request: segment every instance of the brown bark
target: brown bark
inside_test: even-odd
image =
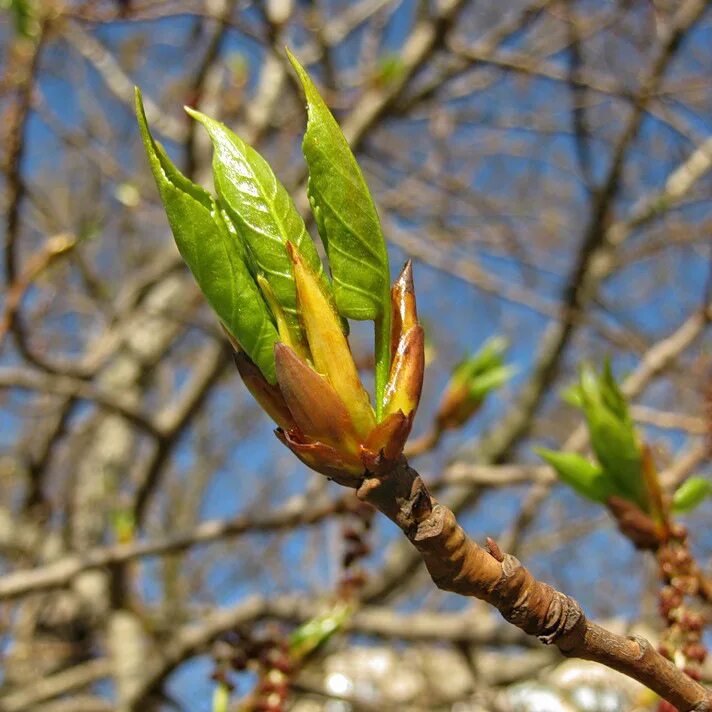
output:
[[[505,554],[490,539],[487,551],[470,539],[458,523],[452,511],[432,498],[418,473],[403,460],[391,472],[380,475],[368,474],[357,492],[359,498],[372,504],[399,526],[419,552],[435,584],[441,589],[484,600],[496,607],[507,621],[546,644],[556,645],[564,655],[598,662],[638,680],[674,705],[682,712],[712,712],[712,693],[673,665],[642,638],[629,638],[615,634],[588,620],[580,606],[574,599],[537,580],[515,557]]]

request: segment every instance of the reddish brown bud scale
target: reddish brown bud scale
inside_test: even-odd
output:
[[[414,285],[412,271],[412,263],[409,259],[402,269],[400,274],[393,284],[391,291],[392,319],[391,324],[391,360],[395,359],[396,352],[402,336],[413,326],[418,325]]]
[[[364,437],[375,424],[375,417],[367,393],[363,387],[346,338],[343,333],[338,315],[324,292],[319,280],[302,260],[296,249],[291,243],[287,243],[287,249],[292,262],[297,294],[297,301],[315,368],[326,377],[346,406],[356,429]]]
[[[619,529],[638,549],[655,551],[661,543],[661,531],[654,521],[634,503],[621,497],[615,495],[608,498],[606,503],[617,523]]]
[[[304,263],[294,246],[288,242],[287,251],[291,259],[297,293],[297,301],[308,344],[308,352],[300,354],[288,343],[278,342],[274,348],[277,386],[270,386],[255,365],[239,350],[236,359],[242,377],[257,400],[278,425],[277,437],[308,466],[345,486],[359,487],[367,471],[380,472],[393,467],[400,457],[410,431],[421,393],[424,368],[424,336],[422,327],[418,325],[411,263],[407,262],[393,286],[391,295],[394,327],[392,334],[393,358],[384,398],[384,416],[377,424],[367,393],[363,387],[337,312],[317,277]]]
[[[361,460],[366,470],[373,472],[379,472],[385,467],[390,467],[400,456],[411,428],[413,417],[413,413],[406,417],[399,411],[389,415],[380,423],[372,431],[361,448]]]
[[[271,385],[264,377],[261,371],[245,352],[239,350],[234,353],[235,363],[243,381],[252,395],[274,422],[284,429],[292,429],[296,425],[293,417],[278,386]]]
[[[281,392],[297,426],[303,435],[311,440],[323,442],[334,447],[344,446],[356,453],[357,438],[354,426],[345,404],[328,381],[302,361],[290,347],[279,342],[275,346],[275,362],[278,382]]]
[[[408,329],[401,338],[392,361],[390,376],[385,393],[385,414],[387,415],[400,411],[407,415],[417,410],[422,389],[424,370],[424,335],[422,327],[416,324]]]
[[[284,444],[307,466],[344,486],[356,488],[360,486],[363,477],[364,467],[360,459],[356,456],[320,442],[310,442],[305,440],[298,429],[287,431],[278,428],[275,432],[280,441]]]

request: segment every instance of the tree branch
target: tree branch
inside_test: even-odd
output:
[[[535,578],[515,557],[502,553],[492,540],[488,540],[488,552],[469,538],[457,521],[452,511],[432,498],[420,475],[402,460],[396,468],[382,475],[368,473],[357,492],[359,498],[373,505],[400,527],[420,554],[434,582],[440,589],[478,598],[495,606],[506,620],[546,644],[556,645],[564,655],[595,661],[636,679],[676,706],[682,712],[703,712],[712,710],[712,693],[670,663],[642,638],[628,638],[615,634],[588,620],[576,601]]]

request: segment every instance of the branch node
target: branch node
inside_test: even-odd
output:
[[[421,542],[427,539],[438,536],[442,533],[444,525],[446,510],[439,504],[435,504],[429,516],[418,523],[417,530],[412,538],[412,542]]]
[[[504,561],[504,555],[495,540],[490,537],[486,537],[486,546],[489,553],[492,557],[500,563]]]
[[[628,636],[628,639],[631,640],[637,644],[639,648],[639,652],[637,656],[636,655],[636,660],[640,661],[644,659],[647,653],[652,650],[652,646],[650,642],[646,639],[637,635],[632,636]]]

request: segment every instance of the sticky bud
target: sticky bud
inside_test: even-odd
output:
[[[348,343],[344,334],[338,317],[317,278],[302,260],[297,250],[291,243],[287,243],[288,252],[292,261],[297,293],[297,302],[307,336],[308,344],[316,370],[325,376],[346,405],[359,435],[365,436],[375,425],[375,417],[367,393],[361,383]]]

